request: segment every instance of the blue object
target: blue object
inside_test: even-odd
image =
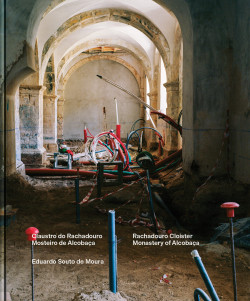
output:
[[[211,301],[211,300],[207,294],[206,294],[202,289],[198,288],[194,291],[194,301],[200,301],[200,297],[205,301]]]
[[[161,138],[162,140],[162,136],[161,133],[156,130],[156,129],[149,127],[142,127],[138,129],[131,132],[130,133],[128,136],[126,144],[126,148],[128,151],[128,148],[129,142],[131,138],[135,133],[138,137],[139,141],[139,146],[141,142],[140,139],[141,141],[141,139],[138,133],[137,132],[144,129],[148,129],[152,130],[158,134]]]
[[[79,196],[79,178],[76,178],[75,181],[75,187],[76,203],[76,223],[79,224],[80,222],[80,211]]]
[[[191,254],[195,261],[201,275],[209,293],[212,299],[212,301],[220,301],[218,296],[208,275],[204,266],[197,250],[193,250],[191,253]],[[200,288],[198,292],[199,293],[203,292],[202,293],[204,297],[205,295],[205,294]],[[195,301],[199,301],[199,297],[197,294]],[[210,301],[210,299],[204,299],[206,301]],[[207,298],[207,296],[205,297]]]
[[[117,239],[115,233],[115,211],[113,210],[109,210],[108,218],[109,232],[109,273],[110,291],[116,294],[117,290]]]

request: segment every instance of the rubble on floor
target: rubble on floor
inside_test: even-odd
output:
[[[106,290],[104,290],[100,292],[93,292],[88,295],[89,294],[82,293],[78,294],[73,300],[74,301],[90,301],[94,300],[103,301],[132,301],[136,299],[126,296],[123,292],[119,292],[115,294],[110,291]]]
[[[250,218],[243,218],[236,220],[234,223],[234,240],[235,246],[243,248],[250,249]],[[215,241],[216,240],[221,242],[222,241],[229,241],[230,239],[229,227],[229,223],[224,223],[215,229],[215,233],[213,237],[211,238],[211,242]]]

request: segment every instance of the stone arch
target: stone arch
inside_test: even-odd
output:
[[[73,50],[66,54],[61,60],[58,65],[57,71],[58,77],[59,79],[67,64],[72,60],[80,53],[86,49],[103,46],[117,47],[123,49],[129,53],[137,59],[142,65],[145,72],[147,76],[150,80],[151,82],[151,69],[150,62],[147,56],[139,50],[128,43],[111,39],[112,40],[104,39],[106,40],[102,40],[90,42],[86,42],[76,46]]]
[[[183,126],[189,128],[193,128],[193,112],[194,108],[193,99],[193,34],[192,19],[188,5],[185,0],[152,0],[160,5],[164,9],[169,11],[175,15],[181,27],[183,39],[183,110]],[[6,81],[9,86],[9,91],[13,99],[14,97],[15,89],[23,79],[34,71],[34,65],[32,62],[34,55],[34,47],[37,35],[39,24],[43,16],[49,12],[54,7],[64,1],[60,0],[53,1],[49,0],[42,1],[38,0],[30,8],[28,16],[29,20],[23,29],[26,33],[26,41],[20,56],[20,60],[16,63],[14,63],[11,71],[8,75]],[[194,156],[194,131],[187,131],[183,133],[183,149],[184,169],[188,171],[188,163]],[[19,45],[22,41],[22,37],[17,39],[15,46],[19,47]],[[11,144],[15,148],[15,143],[12,138],[10,138]],[[185,147],[187,141],[189,141],[189,147]],[[14,121],[13,114],[9,118]],[[15,0],[16,2],[21,4],[21,1]]]
[[[34,75],[37,69],[37,44],[35,44],[35,50],[33,50],[25,41],[23,49],[23,53],[17,62],[13,64],[7,75],[6,82],[6,99],[7,103],[6,114],[6,128],[8,129],[6,133],[7,148],[6,165],[6,174],[10,174],[15,172],[17,170],[22,171],[23,167],[19,162],[21,154],[20,145],[20,140],[19,117],[15,114],[17,114],[17,108],[19,108],[19,86],[24,80],[30,76]]]
[[[7,74],[6,81],[7,92],[10,93],[15,93],[16,90],[22,81],[27,77],[36,71],[36,64],[35,51],[26,43],[25,43],[23,48],[23,52],[21,56],[18,61],[14,64],[13,65]]]
[[[41,61],[43,65],[48,59],[58,43],[65,37],[70,33],[75,30],[91,24],[107,21],[120,22],[134,27],[139,30],[147,36],[154,44],[158,49],[163,59],[164,63],[167,67],[169,63],[169,46],[167,40],[161,32],[153,23],[143,16],[137,13],[137,14],[127,10],[115,9],[105,9],[101,10],[95,10],[81,13],[72,17],[65,22],[58,28],[56,33],[49,38],[45,43],[43,48]]]

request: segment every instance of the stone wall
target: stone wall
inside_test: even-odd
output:
[[[111,85],[100,79],[95,75],[99,74],[114,81],[135,94],[139,97],[139,88],[135,78],[129,70],[120,64],[112,61],[104,60],[99,60],[87,63],[75,71],[69,79],[65,87],[64,98],[64,122],[63,129],[64,139],[79,139],[83,137],[83,130],[86,125],[94,135],[105,130],[115,129],[116,123],[116,117],[114,97],[117,98],[119,117],[119,122],[121,125],[121,138],[127,137],[127,136],[134,121],[140,118],[140,106],[136,100],[132,97]]]
[[[250,45],[249,41],[250,31],[250,20],[249,16],[250,6],[250,2],[246,0],[236,1],[234,10],[237,14],[234,20],[235,25],[232,29],[233,39],[233,45],[231,42],[228,54],[233,63],[230,67],[230,107],[229,112],[230,120],[229,124],[230,128],[229,142],[230,154],[230,170],[232,175],[237,179],[243,182],[250,181],[249,167],[250,161],[250,76],[249,72],[250,68]]]

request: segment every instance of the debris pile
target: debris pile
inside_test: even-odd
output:
[[[234,224],[234,231],[235,233],[234,238],[235,246],[242,248],[250,249],[250,218],[244,218],[237,220]],[[215,229],[215,233],[213,237],[211,238],[211,242],[218,241],[220,242],[225,241],[230,241],[229,225],[228,223],[224,223]]]
[[[75,301],[90,301],[94,300],[103,301],[132,301],[136,299],[129,297],[125,294],[121,292],[119,292],[115,294],[110,291],[106,290],[104,290],[100,292],[93,292],[89,294],[81,293],[80,293],[72,300]]]

